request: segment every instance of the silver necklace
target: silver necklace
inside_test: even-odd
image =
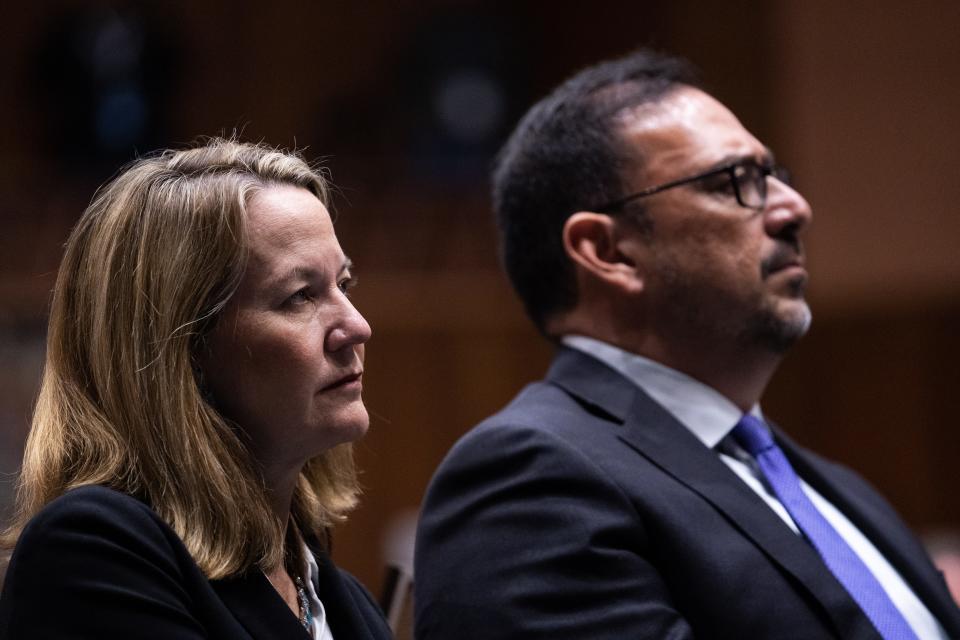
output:
[[[296,576],[294,580],[296,589],[300,612],[299,619],[306,631],[312,635],[313,627],[313,616],[308,597],[302,580],[300,576]]]
[[[296,591],[298,606],[298,620],[308,633],[313,637],[313,622],[314,618],[310,604],[302,578],[296,575],[293,580]],[[263,572],[268,581],[279,592],[277,586],[266,572]]]

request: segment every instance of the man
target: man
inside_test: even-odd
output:
[[[801,236],[811,219],[811,209],[766,148],[721,104],[698,88],[685,62],[649,52],[641,52],[580,72],[531,109],[502,151],[494,175],[494,196],[507,272],[532,319],[546,336],[561,343],[547,378],[526,388],[506,408],[474,429],[455,446],[437,472],[424,503],[416,556],[417,635],[420,640],[479,638],[959,638],[960,614],[922,548],[888,505],[858,476],[801,448],[765,421],[757,402],[786,349],[804,334],[810,324]]]

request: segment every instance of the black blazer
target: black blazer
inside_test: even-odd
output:
[[[545,381],[526,387],[511,404],[466,435],[450,452],[430,484],[423,508],[416,551],[415,584],[417,639],[575,638],[579,639],[690,638],[879,640],[876,631],[809,544],[796,534],[706,446],[634,384],[595,359],[572,349],[561,349]],[[919,543],[884,500],[856,474],[804,450],[778,432],[777,439],[801,475],[857,525],[895,567],[952,638],[960,638],[960,612]]]
[[[132,639],[181,640],[206,639],[309,640],[309,636],[260,570],[253,570],[238,578],[210,581],[203,575],[176,534],[145,504],[125,494],[95,485],[72,490],[49,504],[25,527],[11,558],[0,599],[0,640],[85,639],[93,640]],[[337,569],[325,554],[314,550],[320,573],[316,588],[336,640],[385,639],[392,637],[383,616],[366,590],[350,575]]]

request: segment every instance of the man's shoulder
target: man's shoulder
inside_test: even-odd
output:
[[[548,380],[538,380],[527,385],[501,409],[478,424],[476,428],[489,428],[489,425],[513,425],[520,426],[527,424],[533,427],[540,423],[544,417],[549,417],[573,419],[578,418],[582,410],[576,399],[565,390]]]
[[[497,437],[505,437],[509,434],[534,433],[547,437],[569,437],[595,418],[577,398],[561,387],[546,380],[539,380],[524,387],[514,398],[498,411],[485,418],[464,435],[461,441],[484,440]]]
[[[599,413],[563,388],[545,379],[527,385],[503,408],[483,420],[463,435],[446,455],[435,475],[442,476],[455,470],[462,472],[512,464],[560,466],[581,465],[589,457],[588,450],[599,449],[608,450],[611,445],[610,440],[616,437],[616,424],[606,415]]]

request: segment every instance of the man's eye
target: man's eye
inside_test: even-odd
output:
[[[726,173],[713,176],[703,181],[703,186],[706,191],[722,193],[734,193],[734,188],[733,183],[729,176]]]

